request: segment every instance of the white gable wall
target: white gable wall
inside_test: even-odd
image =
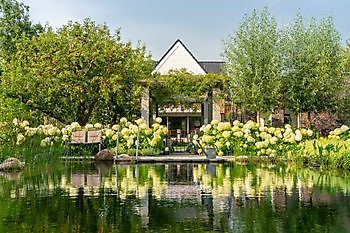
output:
[[[176,70],[185,69],[195,75],[202,75],[207,73],[204,70],[193,57],[190,52],[186,49],[180,41],[177,41],[173,46],[168,52],[160,61],[153,72],[157,72],[161,74],[161,75],[165,75],[169,73],[170,70]]]

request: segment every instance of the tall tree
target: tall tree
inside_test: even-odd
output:
[[[11,60],[12,56],[14,56],[16,52],[16,45],[17,41],[24,37],[28,37],[29,38],[38,34],[43,31],[43,27],[39,24],[33,24],[30,20],[28,12],[29,12],[29,7],[15,0],[0,0],[0,75],[2,72],[2,66]],[[19,100],[8,98],[4,95],[2,86],[0,84],[0,122],[12,120],[15,117],[21,116],[27,119],[40,119],[39,113],[32,111],[23,104],[18,101]]]
[[[225,47],[224,54],[226,62],[226,70],[231,80],[231,84],[232,92],[235,93],[236,99],[244,108],[252,111],[270,114],[279,103],[280,93],[281,68],[279,46],[279,33],[277,29],[277,24],[275,18],[271,16],[267,8],[264,8],[260,13],[255,9],[250,16],[245,15],[235,34],[225,41]]]
[[[18,99],[32,108],[37,109],[65,123],[75,121],[84,124],[94,117],[103,120],[112,120],[113,116],[104,109],[110,106],[116,105],[124,109],[135,108],[134,104],[138,102],[139,87],[137,83],[138,79],[145,79],[150,76],[152,69],[152,61],[145,53],[145,49],[140,46],[134,49],[130,43],[122,43],[119,32],[113,36],[106,25],[97,25],[92,21],[88,19],[81,23],[69,23],[61,28],[56,32],[49,28],[38,36],[30,38],[23,38],[18,42],[16,55],[5,67],[1,83],[7,95]]]
[[[299,13],[295,19],[293,25],[287,28],[284,34],[284,55],[283,59],[284,63],[282,87],[284,106],[297,114],[304,112],[309,112],[334,111],[339,99],[339,95],[344,83],[343,64],[342,59],[339,33],[335,29],[332,18],[322,18],[319,23],[313,18],[307,25]]]
[[[39,24],[33,24],[29,17],[29,7],[15,0],[0,0],[0,56],[3,61],[9,61],[11,56],[16,53],[16,43],[20,38],[25,37],[31,37],[43,31],[43,27]]]
[[[342,51],[343,60],[344,74],[345,84],[343,88],[342,92],[340,96],[339,107],[338,114],[339,112],[339,123],[349,125],[350,123],[350,94],[348,90],[349,90],[350,84],[350,42],[349,39],[346,43],[346,45]]]

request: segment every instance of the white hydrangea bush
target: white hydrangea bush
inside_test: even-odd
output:
[[[195,144],[199,144],[200,150],[197,152],[202,153],[202,148],[209,147],[213,147],[217,149],[217,153],[219,156],[226,155],[256,155],[260,156],[263,155],[273,157],[293,146],[297,145],[301,142],[315,137],[317,135],[310,129],[294,129],[288,124],[282,128],[268,127],[260,127],[256,122],[250,121],[243,123],[237,120],[232,123],[228,122],[221,122],[214,120],[210,124],[204,125],[200,128],[200,136],[195,138]]]

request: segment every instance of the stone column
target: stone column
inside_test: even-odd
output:
[[[219,96],[220,90],[218,88],[214,88],[212,91],[212,120],[216,120],[221,121],[220,106],[220,100]]]
[[[203,122],[204,124],[208,124],[209,122],[209,103],[208,99],[210,98],[206,98],[203,104]]]
[[[143,88],[141,100],[141,116],[145,121],[146,124],[149,128],[149,122],[150,124],[149,117],[149,111],[150,103],[149,92],[149,88],[146,86],[141,87]]]

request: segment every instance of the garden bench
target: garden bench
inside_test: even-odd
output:
[[[81,145],[98,144],[99,148],[99,151],[101,151],[102,143],[102,131],[100,130],[87,130],[89,131],[83,130],[79,130],[77,131],[73,131],[71,137],[70,145]]]

